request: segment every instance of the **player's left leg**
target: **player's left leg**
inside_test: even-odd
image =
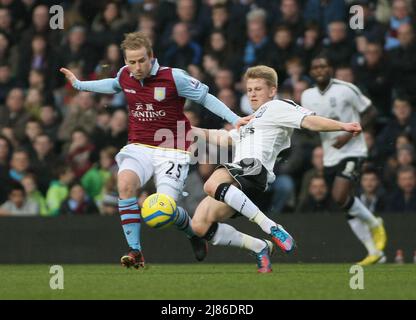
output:
[[[364,265],[376,263],[381,260],[385,259],[383,251],[386,243],[386,236],[382,221],[380,218],[376,218],[365,206],[358,197],[352,196],[353,182],[351,180],[341,176],[337,176],[334,181],[332,192],[333,199],[343,208],[347,211],[348,222],[352,230],[358,239],[361,241],[368,251],[368,256],[359,263]]]
[[[252,252],[256,257],[259,273],[266,273],[272,271],[271,267],[270,256],[273,252],[273,245],[270,241],[262,240],[240,232],[230,225],[224,223],[220,223],[230,218],[235,214],[235,210],[227,205],[217,201],[211,197],[206,197],[198,206],[193,218],[193,228],[196,234],[207,239],[211,243],[214,245],[229,246],[246,249]]]
[[[266,216],[258,207],[244,192],[234,185],[235,181],[226,168],[218,168],[211,176],[204,185],[204,191],[210,196],[216,200],[226,203],[235,210],[240,213],[251,221],[259,225],[262,230],[271,236],[274,243],[282,250],[287,253],[291,252],[295,247],[295,242],[288,232],[281,226]]]

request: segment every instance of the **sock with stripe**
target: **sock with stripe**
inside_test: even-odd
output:
[[[183,208],[178,206],[177,209],[177,215],[174,223],[177,228],[182,231],[186,234],[188,238],[195,236],[195,234],[192,229],[191,224],[192,222],[190,217],[187,211]]]
[[[229,184],[223,184],[218,187],[215,199],[227,203],[231,207],[246,217],[251,221],[259,225],[265,233],[270,234],[271,227],[276,226],[275,222],[267,217],[252,201],[252,200],[245,195],[245,193],[233,185]]]
[[[136,196],[128,199],[118,199],[119,210],[121,221],[122,227],[127,241],[130,248],[137,250],[141,250],[140,239],[141,218],[140,213],[140,209],[137,200]]]

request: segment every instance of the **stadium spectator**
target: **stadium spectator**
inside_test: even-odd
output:
[[[323,176],[323,150],[321,146],[318,146],[313,149],[312,154],[311,160],[312,168],[305,172],[302,179],[299,195],[298,200],[298,202],[301,202],[306,199],[309,189],[310,182],[313,177]]]
[[[335,203],[332,199],[329,193],[325,180],[322,176],[316,176],[311,178],[309,182],[308,190],[308,194],[304,200],[300,202],[296,208],[296,213],[335,213],[340,211],[339,207]]]
[[[92,23],[91,27],[92,35],[92,39],[95,46],[101,50],[107,46],[112,43],[119,43],[122,39],[123,34],[129,31],[129,25],[128,27],[129,19],[127,13],[123,10],[118,1],[107,1],[104,6],[102,12],[96,15]]]
[[[31,45],[29,50],[22,50],[19,59],[20,59],[17,77],[22,84],[28,85],[28,78],[31,70],[37,70],[43,73],[52,74],[52,72],[55,68],[55,59],[56,55],[53,50],[47,42],[47,40],[44,36],[40,35],[34,35],[31,41]]]
[[[411,166],[407,166],[399,169],[397,173],[397,181],[398,189],[392,194],[387,198],[385,211],[387,212],[416,213],[416,185],[415,168]]]
[[[247,40],[244,46],[243,51],[239,56],[241,57],[242,71],[249,67],[258,64],[266,63],[271,50],[273,50],[271,46],[271,42],[267,34],[267,29],[266,22],[267,12],[263,9],[255,9],[248,13],[246,18],[247,22]]]
[[[112,172],[111,176],[106,182],[103,189],[103,196],[101,200],[98,204],[99,211],[101,215],[118,215],[118,202],[117,179],[117,172]]]
[[[407,95],[410,97],[412,103],[416,103],[416,40],[413,27],[409,24],[403,24],[398,29],[398,34],[399,46],[388,53],[391,61],[393,84],[396,93]]]
[[[112,146],[119,150],[125,145],[128,139],[128,135],[127,131],[128,127],[127,122],[127,116],[126,111],[118,108],[112,115],[108,125],[103,123],[101,126],[97,127],[92,135],[92,140],[97,149],[100,150],[107,146]]]
[[[197,4],[195,0],[177,0],[176,3],[176,15],[170,23],[168,23],[164,29],[161,39],[160,38],[162,49],[166,48],[169,44],[171,36],[174,34],[175,25],[180,24],[186,24],[189,35],[190,41],[200,44],[204,42],[205,33],[208,26],[205,26],[202,21],[199,21],[198,16],[198,11]]]
[[[307,0],[304,9],[304,17],[307,22],[312,22],[319,23],[320,28],[325,35],[328,31],[328,26],[331,22],[336,21],[346,21],[346,5],[344,0]]]
[[[345,81],[350,83],[354,83],[354,74],[352,68],[348,65],[339,65],[335,70],[334,78],[340,80]]]
[[[193,41],[192,41],[188,27],[186,23],[176,23],[173,28],[172,35],[173,43],[167,47],[166,52],[164,56],[163,63],[177,68],[186,69],[189,64],[193,64],[197,65],[201,63],[202,55],[202,50],[199,44]]]
[[[28,120],[30,116],[24,108],[24,93],[22,89],[16,87],[11,90],[8,94],[6,99],[6,103],[4,107],[0,107],[0,129],[3,129],[4,127],[8,127],[12,128],[14,136],[17,140],[21,141],[24,136],[24,131],[25,125]]]
[[[365,206],[372,212],[380,213],[384,211],[385,201],[385,190],[382,188],[380,179],[377,174],[375,170],[368,169],[363,172],[360,181],[360,191],[358,196]]]
[[[76,64],[82,66],[82,76],[88,76],[93,71],[97,61],[96,60],[96,51],[87,41],[87,31],[85,27],[76,25],[72,27],[69,31],[64,45],[60,46],[60,49],[58,53],[57,65],[63,65],[68,66],[72,64]]]
[[[206,54],[209,54],[214,56],[219,60],[221,67],[229,67],[233,68],[234,64],[232,57],[232,54],[229,43],[224,33],[218,30],[214,30],[209,36],[205,50]]]
[[[47,216],[48,214],[48,210],[45,197],[44,196],[38,189],[36,182],[35,175],[31,174],[28,174],[22,179],[21,183],[23,186],[28,199],[31,200],[37,204],[39,213],[42,216]]]
[[[57,167],[59,162],[58,156],[54,153],[54,144],[49,135],[42,133],[35,137],[33,143],[33,152],[31,156],[31,168],[33,172],[37,178],[36,180],[40,191],[45,195],[53,178],[52,174],[51,169]]]
[[[48,208],[48,216],[54,216],[59,215],[62,202],[66,199],[69,193],[69,184],[71,184],[75,177],[75,176],[70,167],[64,165],[60,165],[54,169],[55,172],[58,179],[51,182],[46,195],[46,200]]]
[[[46,134],[47,134],[51,141],[56,141],[57,139],[58,132],[60,123],[60,118],[59,118],[57,110],[51,105],[43,105],[40,109],[40,123],[42,127],[42,131]]]
[[[295,40],[296,39],[302,36],[304,28],[304,22],[298,1],[299,0],[281,0],[280,3],[280,15],[277,24],[280,25],[284,25],[288,26]]]
[[[305,70],[309,70],[312,58],[316,56],[321,52],[322,48],[322,44],[320,40],[320,30],[318,25],[314,23],[308,23],[305,27],[302,37],[298,38],[297,43],[298,51],[299,51],[298,55],[302,57],[304,66],[305,66]]]
[[[96,120],[97,112],[95,108],[96,104],[93,93],[89,92],[79,92],[76,96],[74,100],[74,105],[67,107],[69,108],[68,112],[65,116],[61,125],[58,132],[58,139],[64,142],[68,142],[75,128],[81,128],[88,133],[92,132],[95,127],[90,124],[95,124]]]
[[[34,216],[39,215],[39,209],[37,203],[27,197],[24,189],[22,185],[18,183],[14,183],[11,187],[8,196],[9,200],[0,206],[0,216]]]
[[[405,145],[398,147],[395,156],[390,157],[386,162],[384,168],[384,185],[386,189],[390,191],[396,188],[396,179],[397,170],[403,167],[411,166],[415,164],[415,160],[414,149],[412,145]]]
[[[341,65],[345,65],[349,64],[353,55],[354,51],[354,47],[348,37],[347,28],[347,24],[343,21],[332,21],[328,26],[328,38],[325,40],[323,49],[335,68]]]
[[[32,145],[34,142],[35,138],[39,135],[43,133],[41,124],[38,120],[34,118],[31,118],[26,122],[25,127],[25,135],[20,144],[21,147],[26,150],[30,153],[34,151]]]
[[[76,178],[80,179],[91,167],[93,164],[93,156],[95,147],[90,141],[89,135],[86,131],[81,128],[77,128],[72,131],[71,140],[67,152],[66,158],[65,159],[67,164],[70,166],[74,173]]]
[[[33,117],[37,119],[39,119],[40,115],[40,109],[43,104],[44,95],[41,93],[39,89],[35,88],[30,88],[27,92],[26,97],[24,104],[25,108],[29,114]]]
[[[29,173],[30,164],[29,155],[27,151],[23,149],[18,149],[13,152],[12,157],[10,163],[10,167],[9,174],[10,178],[17,182],[21,182],[22,178],[27,174]]]
[[[9,9],[7,8],[0,7],[0,31],[7,36],[14,42],[16,39],[16,33],[13,27],[11,14]]]
[[[394,100],[393,104],[393,108],[392,112],[394,116],[394,118],[388,121],[381,132],[377,137],[377,143],[378,149],[382,158],[386,159],[394,153],[395,149],[395,142],[397,138],[401,133],[405,133],[411,137],[413,141],[416,141],[416,114],[412,111],[412,107],[409,100],[406,98],[399,97]]]
[[[275,70],[279,70],[279,84],[285,78],[287,77],[286,70],[285,66],[287,61],[291,58],[297,55],[298,51],[295,44],[292,34],[289,28],[285,25],[277,27],[273,35],[273,43],[271,49],[270,47],[267,53],[268,55],[267,61]]]
[[[389,28],[386,34],[385,49],[390,50],[396,48],[400,46],[399,34],[399,30],[402,25],[406,24],[410,24],[412,21],[410,14],[410,9],[408,3],[404,0],[393,0],[392,5],[392,14],[389,20]]]
[[[392,97],[392,84],[390,63],[383,53],[383,48],[380,43],[372,42],[368,42],[364,51],[363,60],[356,65],[354,69],[355,81],[357,85],[372,101],[379,113],[379,117],[387,118],[391,116],[391,111],[390,109]]]
[[[61,204],[60,211],[60,215],[77,215],[96,214],[98,213],[98,209],[92,200],[89,199],[85,192],[85,191],[80,183],[75,183],[70,186],[69,197]]]
[[[89,197],[91,199],[98,203],[102,201],[104,196],[103,191],[104,186],[112,174],[112,172],[116,170],[116,164],[114,158],[118,151],[116,148],[110,146],[100,151],[99,163],[95,165],[91,168],[83,175],[81,179],[81,183],[85,191]]]
[[[8,139],[0,134],[0,204],[7,200],[7,188],[10,183],[11,178],[9,176],[9,171],[10,167],[9,165],[13,149],[12,145]]]
[[[32,42],[32,40],[35,36],[40,35],[46,38],[46,43],[48,43],[51,48],[55,48],[59,45],[61,37],[59,30],[55,30],[50,28],[49,22],[49,7],[43,4],[38,4],[33,8],[32,15],[31,24],[25,29],[21,35],[19,43],[22,51],[28,51],[28,47]]]
[[[12,44],[10,39],[5,32],[1,31],[0,32],[0,62],[4,65],[5,65],[9,66],[10,76],[12,77],[16,76],[16,71],[18,67],[18,56],[19,58],[18,52],[16,47]],[[0,78],[0,84],[1,82],[1,76]]]

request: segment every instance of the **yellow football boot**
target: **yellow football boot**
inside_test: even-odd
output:
[[[358,265],[363,266],[367,266],[372,265],[378,263],[384,263],[386,262],[386,258],[383,253],[379,253],[381,254],[370,255],[366,256],[363,260],[357,263]]]
[[[377,218],[378,222],[379,220],[379,225],[373,228],[370,228],[371,234],[376,247],[378,251],[383,251],[386,245],[387,239],[386,232],[383,224],[383,220],[381,218]]]

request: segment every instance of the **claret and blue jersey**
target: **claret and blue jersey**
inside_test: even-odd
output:
[[[190,123],[183,112],[186,98],[205,106],[208,109],[231,123],[235,124],[239,118],[220,101],[208,93],[209,88],[198,80],[190,76],[184,71],[179,69],[160,66],[156,58],[154,60],[149,76],[142,80],[136,80],[125,65],[119,71],[116,78],[93,81],[77,81],[73,84],[76,89],[111,94],[123,91],[127,100],[129,112],[129,142],[139,143],[152,146],[161,146],[176,149],[187,150],[191,142],[186,140],[186,135],[191,129]]]

